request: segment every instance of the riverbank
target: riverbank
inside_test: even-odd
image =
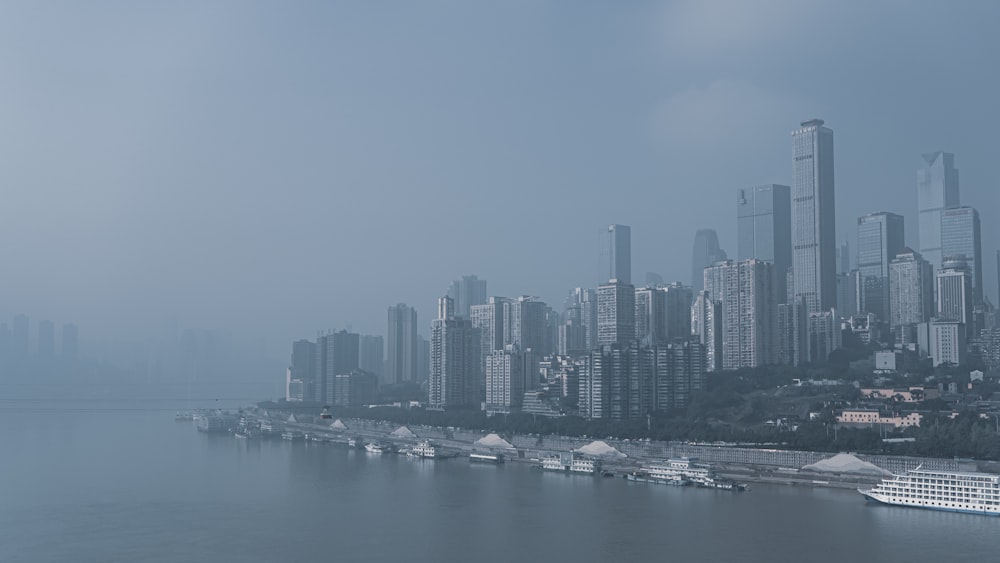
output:
[[[639,469],[643,466],[670,458],[688,457],[711,464],[720,477],[740,482],[805,487],[826,487],[844,489],[866,488],[881,479],[872,475],[803,471],[802,467],[833,457],[832,453],[740,447],[724,445],[618,440],[607,438],[604,442],[627,456],[621,460],[606,461],[606,468],[619,476]],[[365,440],[376,440],[407,447],[421,440],[431,440],[444,449],[467,455],[473,451],[487,449],[475,445],[476,441],[486,436],[486,432],[463,429],[426,426],[403,426],[388,422],[356,418],[340,419],[295,416],[292,412],[271,411],[264,413],[275,425],[282,425],[332,441],[346,442],[349,437]],[[503,452],[508,461],[536,463],[543,457],[574,452],[590,443],[592,439],[563,436],[511,434],[504,437],[511,446]],[[919,466],[950,471],[978,470],[982,468],[955,460],[893,456],[876,456],[857,454],[858,458],[894,473],[901,473]]]

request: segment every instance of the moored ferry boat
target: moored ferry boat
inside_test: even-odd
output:
[[[502,453],[495,453],[473,452],[469,454],[469,461],[475,463],[501,464],[505,461]]]
[[[924,508],[928,509],[1000,516],[1000,474],[946,471],[940,470],[924,470],[919,467],[884,480],[869,490],[857,489],[867,500],[890,505]]]
[[[547,471],[560,471],[576,473],[596,474],[601,472],[601,462],[595,459],[562,454],[540,458],[540,468]]]
[[[429,441],[422,441],[417,444],[408,451],[407,455],[411,457],[416,457],[420,458],[433,459],[440,457],[440,454],[435,446]]]
[[[748,490],[748,485],[731,480],[718,478],[710,465],[698,462],[695,458],[682,457],[669,459],[661,463],[652,464],[632,473],[626,475],[626,479],[633,481],[681,486],[692,485],[703,488],[709,488],[741,492]]]
[[[569,471],[572,472],[594,474],[600,473],[601,469],[601,461],[587,458],[577,458],[573,459],[569,467]]]

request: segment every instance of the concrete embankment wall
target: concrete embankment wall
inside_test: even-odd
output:
[[[832,453],[709,445],[702,445],[654,441],[633,441],[605,439],[607,443],[638,462],[685,456],[720,465],[754,468],[770,471],[780,468],[797,469],[830,457]],[[533,435],[516,434],[502,436],[526,457],[536,457],[539,453],[572,451],[590,443],[594,439],[548,435]],[[932,458],[855,454],[859,458],[894,473],[901,473],[919,466],[928,469],[955,471],[971,469],[957,460]],[[415,425],[407,427],[421,439],[442,440],[464,443],[471,444],[489,433],[481,431]],[[398,428],[399,424],[361,419],[343,419],[350,430],[386,435]]]

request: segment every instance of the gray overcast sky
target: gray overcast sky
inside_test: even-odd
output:
[[[822,117],[836,134],[838,239],[854,236],[857,215],[884,209],[907,215],[907,240],[915,245],[916,175],[921,153],[941,149],[957,153],[963,203],[978,206],[983,217],[987,293],[994,301],[1000,194],[998,87],[1000,83],[1000,3],[994,2],[410,2],[25,2],[0,3],[0,264],[0,314],[78,321],[86,335],[126,338],[173,316],[182,326],[221,327],[263,339],[283,358],[287,340],[349,325],[363,332],[384,333],[386,305],[402,301],[418,306],[423,328],[450,280],[466,272],[488,279],[491,295],[534,294],[559,307],[566,288],[596,282],[598,232],[610,221],[632,225],[634,277],[650,270],[688,281],[694,229],[716,227],[726,251],[735,252],[735,189],[760,183],[791,182],[791,131],[803,118]]]

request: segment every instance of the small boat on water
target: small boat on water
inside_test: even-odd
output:
[[[504,463],[504,457],[502,453],[495,453],[473,452],[469,454],[469,461],[473,463],[501,464]]]
[[[375,454],[392,453],[392,449],[389,445],[377,442],[372,442],[365,444],[365,450],[369,453]]]

